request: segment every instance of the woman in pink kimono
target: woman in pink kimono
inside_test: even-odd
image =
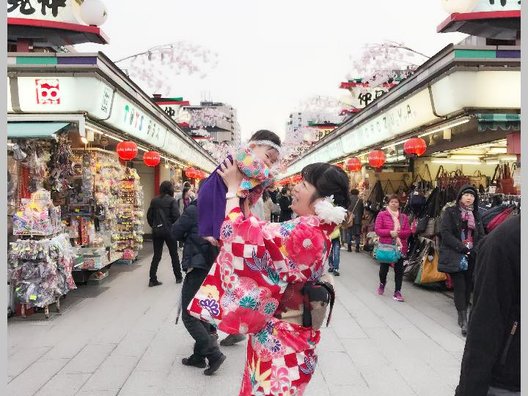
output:
[[[215,264],[188,309],[190,313],[218,326],[220,330],[230,333],[249,334],[246,363],[240,395],[302,395],[316,368],[317,359],[315,348],[320,339],[320,329],[330,300],[319,282],[323,279],[330,250],[329,234],[344,220],[349,200],[349,188],[347,175],[340,168],[324,163],[311,164],[302,170],[303,179],[292,191],[292,209],[297,215],[296,219],[281,223],[270,223],[259,220],[250,213],[247,207],[239,208],[238,199],[230,197],[236,192],[242,176],[236,166],[229,163],[222,166],[219,172],[228,188],[226,218],[221,229],[222,248]]]

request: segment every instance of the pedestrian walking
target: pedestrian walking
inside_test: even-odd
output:
[[[440,241],[438,271],[448,273],[452,279],[454,291],[454,301],[458,314],[458,323],[461,328],[462,336],[467,334],[467,326],[468,308],[473,286],[472,277],[475,264],[476,252],[475,248],[484,235],[484,230],[478,209],[478,192],[473,186],[465,185],[459,190],[456,201],[456,205],[446,208],[441,218],[440,233]]]
[[[354,241],[355,247],[355,252],[359,252],[360,250],[361,232],[363,215],[364,213],[364,204],[362,198],[359,197],[359,190],[355,189],[351,189],[351,201],[350,205],[348,209],[349,215],[349,220],[346,225],[347,241],[347,248],[350,253],[352,250],[352,244]]]
[[[379,278],[380,282],[377,291],[378,295],[383,295],[385,289],[388,271],[391,264],[394,268],[395,278],[395,287],[393,299],[400,302],[405,302],[401,292],[404,268],[403,264],[408,248],[408,239],[411,233],[408,217],[399,210],[400,203],[399,198],[395,193],[388,198],[387,208],[377,215],[375,223],[375,232],[379,239],[379,243],[396,245],[400,249],[401,255],[399,259],[393,263],[380,263]]]
[[[226,270],[229,276],[207,278],[203,286],[206,290],[223,290],[219,292],[201,294],[201,289],[189,307],[192,311],[209,320],[223,309],[224,315],[218,329],[230,330],[244,329],[250,334],[240,395],[256,395],[303,394],[316,369],[317,361],[315,349],[320,340],[320,330],[328,305],[322,302],[321,298],[327,301],[333,293],[322,287],[316,287],[313,282],[321,281],[330,248],[329,234],[344,220],[349,202],[348,177],[342,169],[325,163],[314,163],[302,169],[303,180],[293,188],[291,209],[299,216],[294,220],[281,223],[258,222],[250,213],[246,204],[240,209],[240,200],[229,199],[226,208],[226,219],[221,232],[223,244],[218,261],[222,275]],[[222,165],[221,173],[229,191],[235,191],[240,182],[241,174],[233,164]],[[254,253],[251,258],[245,252],[252,249]],[[218,286],[208,285],[208,278]],[[239,261],[246,263],[238,269]],[[213,310],[204,310],[205,305]],[[258,287],[259,293],[252,293]]]
[[[194,198],[194,194],[191,186],[185,186],[182,191],[182,195],[178,200],[177,198],[177,203],[180,214],[187,208]]]
[[[284,222],[292,219],[292,211],[291,207],[292,203],[292,199],[290,190],[285,186],[281,191],[281,195],[279,198],[279,204],[281,211],[279,221]]]
[[[158,286],[162,284],[157,278],[157,271],[159,263],[162,257],[163,246],[166,244],[170,253],[173,271],[177,283],[181,283],[183,279],[180,264],[177,248],[177,242],[172,238],[171,231],[172,224],[179,218],[180,213],[178,209],[177,203],[173,196],[174,192],[174,187],[171,181],[163,181],[159,187],[160,194],[151,201],[147,214],[147,219],[148,223],[152,229],[152,237],[154,253],[150,267],[149,276],[149,287]]]
[[[336,227],[334,231],[330,234],[331,244],[331,251],[329,257],[329,272],[336,276],[340,276],[339,270],[340,264],[341,236],[340,227]]]
[[[186,308],[200,287],[218,254],[218,248],[199,236],[198,227],[198,217],[197,202],[195,198],[189,204],[180,217],[172,226],[172,235],[175,240],[184,242],[182,261],[182,267],[186,274],[182,287],[182,306]],[[206,368],[206,358],[209,366],[204,372],[205,375],[210,375],[217,371],[227,357],[219,350],[215,327],[192,316],[184,309],[181,314],[183,324],[195,342],[192,355],[181,360],[184,365],[200,368]],[[199,196],[200,190],[196,192]]]
[[[473,308],[470,314],[467,336],[461,367],[460,379],[455,396],[508,396],[521,395],[520,370],[521,361],[520,356],[521,335],[520,330],[520,295],[521,291],[520,272],[520,241],[521,225],[520,216],[514,216],[503,223],[484,238],[480,244],[475,267],[475,284],[473,300]]]

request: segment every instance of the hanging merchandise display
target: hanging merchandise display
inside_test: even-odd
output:
[[[138,252],[143,248],[143,231],[142,227],[143,221],[143,192],[140,185],[140,179],[136,170],[131,168],[125,168],[123,178],[120,184],[119,204],[118,204],[116,236],[117,242],[117,251],[122,253],[122,260],[127,261],[132,261],[136,259]]]
[[[138,251],[142,248],[142,207],[143,201],[141,188],[139,184],[139,176],[135,170],[122,166],[113,152],[99,149],[75,150],[73,188],[69,202],[70,218],[70,236],[78,251],[79,260],[75,270],[99,270],[114,262],[122,259],[131,260],[136,259]]]

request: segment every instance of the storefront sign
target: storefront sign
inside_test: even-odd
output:
[[[520,109],[521,105],[521,71],[509,70],[507,71],[459,71],[451,74],[432,84],[432,94],[437,114],[446,115],[464,108],[514,109]]]
[[[86,111],[93,117],[99,119],[105,119],[110,115],[111,101],[113,89],[102,81],[94,77],[43,77],[18,77],[17,81],[20,110],[25,113],[59,112],[61,113]],[[17,93],[10,90],[10,86],[8,83],[8,112],[12,111],[12,96]]]
[[[165,141],[165,137],[167,133],[167,129],[150,117],[137,106],[133,104],[121,94],[116,93],[110,118],[106,122],[117,129],[127,133],[135,137],[151,144],[157,147],[162,147]]]
[[[81,0],[7,0],[7,18],[16,18],[42,20],[66,23],[81,24],[80,11]]]
[[[520,11],[521,7],[521,0],[479,0],[475,7],[471,12],[485,12],[508,11]]]

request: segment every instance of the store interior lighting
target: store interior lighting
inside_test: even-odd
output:
[[[469,165],[480,165],[483,163],[479,160],[463,159],[451,159],[438,158],[430,160],[432,163],[443,164],[450,164]]]
[[[83,136],[82,135],[80,139],[81,141],[84,145],[87,145],[89,142],[87,138]]]
[[[435,133],[461,125],[465,124],[471,120],[471,117],[467,116],[451,121],[427,131],[417,136],[422,137],[427,136]]]

